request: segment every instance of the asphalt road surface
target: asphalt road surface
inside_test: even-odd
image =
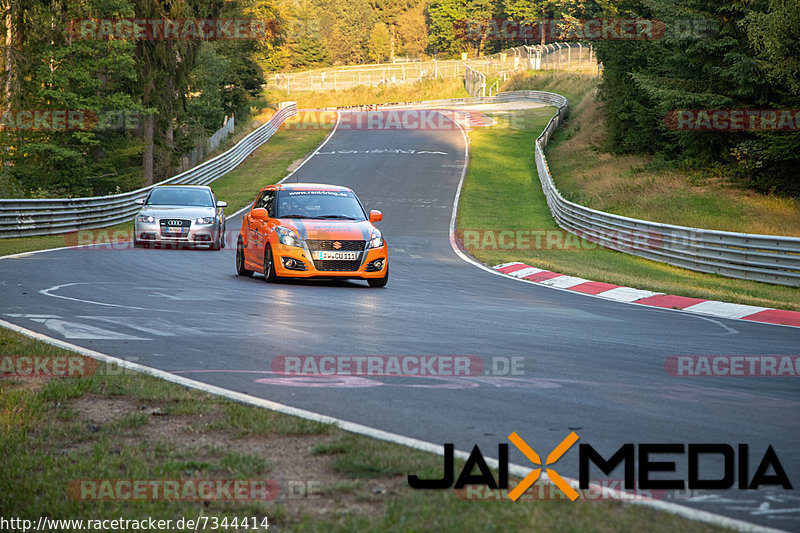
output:
[[[381,209],[385,220],[378,224],[390,245],[391,278],[384,289],[371,289],[362,281],[302,281],[268,285],[260,275],[244,279],[235,275],[233,245],[221,252],[159,249],[68,249],[0,260],[0,310],[4,320],[88,348],[240,392],[437,444],[452,442],[462,451],[479,445],[487,456],[497,457],[497,445],[515,431],[543,457],[572,431],[607,457],[625,443],[747,443],[750,448],[749,477],[771,443],[796,490],[787,491],[779,487],[665,495],[681,504],[784,530],[800,530],[800,447],[800,381],[796,378],[679,378],[666,374],[664,360],[673,355],[800,355],[800,329],[699,316],[604,300],[516,281],[488,273],[456,256],[449,243],[449,225],[456,192],[465,162],[464,138],[459,130],[425,131],[416,130],[360,131],[340,129],[291,179],[353,187],[367,209]],[[448,378],[374,377],[290,378],[273,373],[272,358],[293,355],[450,355],[479,357],[495,374]],[[577,444],[555,467],[562,476],[578,478]],[[686,478],[686,455],[665,455],[654,460],[675,460],[678,471],[664,476]],[[702,463],[701,474],[718,478],[718,464]],[[511,462],[528,465],[528,460],[511,445]],[[514,376],[503,373],[512,357],[518,366]],[[228,220],[228,230],[240,227],[240,216]],[[621,466],[610,477],[623,478]],[[595,469],[592,478],[606,477]]]

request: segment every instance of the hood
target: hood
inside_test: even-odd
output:
[[[295,231],[301,240],[369,240],[371,236],[374,226],[368,221],[326,220],[300,219],[279,219],[282,226],[289,228]]]
[[[217,210],[213,207],[185,206],[154,206],[144,205],[139,214],[146,215],[150,215],[160,219],[165,218],[179,218],[190,219],[215,216]]]

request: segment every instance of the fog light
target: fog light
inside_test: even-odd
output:
[[[374,266],[376,270],[381,270],[383,267],[383,261],[381,260],[377,260],[374,262]]]
[[[293,268],[296,266],[296,262],[294,259],[290,258],[286,258],[285,260],[284,258],[284,266],[288,268]]]

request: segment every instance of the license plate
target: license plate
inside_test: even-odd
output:
[[[182,227],[167,227],[167,233],[182,233],[183,229]]]
[[[348,252],[326,251],[317,251],[315,259],[320,260],[358,260],[358,252]]]

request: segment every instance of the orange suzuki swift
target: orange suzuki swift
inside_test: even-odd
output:
[[[263,272],[266,281],[273,282],[285,277],[300,278],[320,277],[325,278],[351,278],[366,279],[371,287],[384,287],[388,280],[388,249],[381,233],[372,223],[382,220],[381,212],[373,210],[368,215],[352,190],[341,186],[305,183],[269,185],[260,191],[249,211],[244,217],[237,244],[236,263],[237,274],[250,277],[256,271]]]

